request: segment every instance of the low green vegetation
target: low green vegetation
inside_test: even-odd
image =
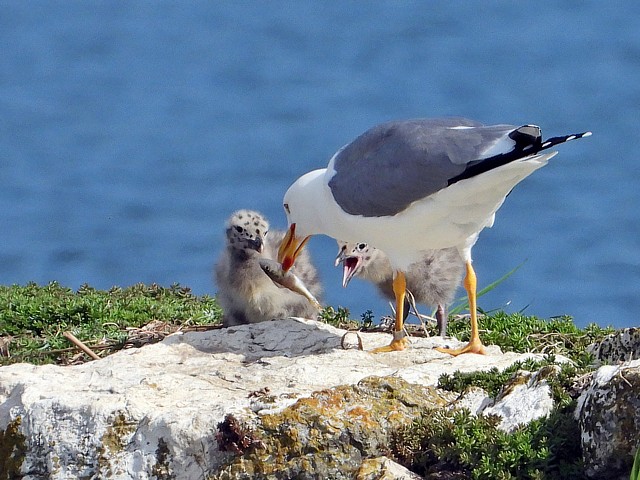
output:
[[[499,345],[503,351],[512,351],[520,353],[530,352],[548,354],[561,354],[582,365],[589,365],[591,360],[585,352],[586,347],[597,340],[614,331],[611,327],[604,328],[592,323],[583,330],[576,326],[571,317],[567,316],[555,317],[548,320],[516,313],[510,314],[500,311],[487,315],[483,315],[479,317],[480,336],[486,345]],[[468,341],[470,334],[470,326],[468,318],[459,316],[449,321],[448,328],[448,334],[464,341]]]
[[[392,445],[396,458],[410,469],[426,478],[485,479],[489,480],[504,479],[583,479],[580,445],[577,424],[566,415],[555,412],[547,418],[535,421],[509,434],[497,429],[498,419],[493,416],[473,416],[466,410],[435,410],[426,412],[409,427],[400,433]]]
[[[3,353],[0,359],[1,364],[20,362],[68,364],[78,352],[62,334],[68,331],[96,352],[104,355],[120,349],[137,340],[141,342],[159,340],[163,335],[181,328],[194,328],[199,325],[211,325],[220,323],[221,311],[214,299],[207,296],[194,296],[188,288],[177,285],[166,287],[139,284],[126,288],[115,287],[107,291],[95,289],[86,285],[75,291],[53,282],[45,286],[39,286],[33,283],[22,286],[0,286],[0,337]]]
[[[519,353],[537,353],[566,356],[580,366],[590,366],[591,359],[585,350],[588,345],[615,331],[610,327],[604,328],[592,323],[583,329],[577,327],[570,316],[555,317],[547,320],[518,313],[508,313],[498,311],[490,314],[479,316],[480,335],[485,345],[497,345],[504,351],[511,351]],[[380,331],[386,329],[374,324],[374,318],[371,311],[364,312],[359,320],[352,318],[349,310],[343,307],[334,308],[328,305],[320,314],[319,320],[340,328],[357,328],[363,331]],[[470,336],[470,322],[467,315],[451,316],[448,323],[447,334],[467,342]],[[437,335],[436,321],[423,325],[418,325],[409,317],[412,324],[405,323],[410,335],[414,336]]]
[[[516,363],[502,372],[494,369],[487,372],[459,373],[440,376],[438,387],[451,391],[463,392],[471,386],[483,388],[494,399],[519,371],[541,372],[550,386],[555,405],[554,409],[548,417],[534,421],[509,433],[498,430],[496,418],[489,416],[471,416],[467,410],[441,411],[425,414],[399,437],[410,446],[399,450],[399,455],[407,466],[429,478],[428,472],[458,471],[462,478],[487,479],[583,479],[582,454],[579,441],[580,431],[573,414],[579,390],[575,382],[590,371],[589,367],[579,367],[572,362],[557,362],[553,355],[540,360],[531,360]],[[409,452],[416,451],[417,455],[406,454],[407,448]]]
[[[336,309],[331,306],[327,306],[319,313],[318,320],[339,328],[352,328],[359,327],[358,322],[350,318],[350,311],[346,308],[340,306]]]
[[[634,461],[632,469],[630,476],[630,480],[640,480],[640,449],[638,449],[634,457]]]
[[[359,321],[351,318],[350,310],[340,305],[337,309],[332,306],[327,306],[318,314],[318,320],[326,323],[338,328],[347,329],[358,329],[367,330],[373,328],[373,313],[369,310],[361,315],[361,320]]]

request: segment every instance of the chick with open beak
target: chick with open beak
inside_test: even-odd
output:
[[[447,324],[447,308],[453,301],[457,288],[460,286],[464,270],[464,261],[455,247],[445,249],[424,251],[421,259],[408,267],[406,274],[407,290],[414,301],[435,308],[435,315],[438,327],[438,335],[445,336]],[[336,266],[343,265],[343,287],[347,286],[351,279],[355,277],[372,282],[378,289],[382,296],[390,300],[394,300],[393,281],[393,269],[387,256],[380,250],[363,242],[344,242],[338,241],[339,252],[335,261]],[[405,297],[404,320],[408,317],[411,302]]]
[[[360,243],[350,248],[353,245],[346,242],[342,242],[338,241],[339,247],[339,252],[335,260],[335,266],[338,267],[341,263],[343,266],[343,274],[342,285],[345,289],[354,276],[358,276],[364,261],[365,257],[364,255],[357,255],[356,252],[360,252],[369,246],[364,243]]]

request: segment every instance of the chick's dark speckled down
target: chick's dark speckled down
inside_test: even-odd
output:
[[[260,213],[249,210],[241,210],[232,214],[226,224],[226,244],[216,264],[214,273],[218,290],[217,299],[223,311],[223,326],[229,326],[253,323],[293,316],[308,318],[316,318],[318,311],[306,298],[299,294],[278,286],[264,273],[259,263],[260,259],[276,260],[278,247],[284,236],[284,232],[269,231],[269,223]],[[316,299],[321,295],[322,289],[317,272],[308,253],[303,252],[292,271],[304,284]]]

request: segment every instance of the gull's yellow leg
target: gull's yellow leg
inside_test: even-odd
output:
[[[406,278],[403,272],[398,271],[393,281],[393,289],[396,301],[396,316],[393,335],[393,339],[388,346],[377,348],[370,352],[374,353],[391,352],[404,350],[407,346],[407,341],[403,323],[406,291]]]
[[[462,354],[467,353],[486,354],[485,349],[480,339],[477,320],[476,292],[477,282],[475,272],[470,261],[466,261],[466,273],[464,285],[468,295],[471,320],[471,337],[468,344],[460,349],[437,348],[438,351],[456,356]]]

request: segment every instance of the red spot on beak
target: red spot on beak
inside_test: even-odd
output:
[[[282,267],[283,271],[287,272],[293,265],[295,259],[291,257],[287,257],[283,260],[282,265]]]

